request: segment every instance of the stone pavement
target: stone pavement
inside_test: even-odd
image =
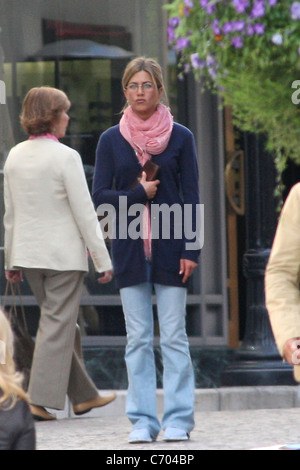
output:
[[[37,441],[37,450],[106,450],[105,459],[116,458],[119,454],[110,451],[126,451],[126,455],[138,455],[138,451],[149,451],[154,455],[171,452],[180,455],[192,454],[198,450],[250,450],[273,446],[275,449],[286,444],[296,444],[300,442],[300,425],[299,388],[292,386],[274,387],[242,387],[210,390],[205,389],[196,391],[196,425],[189,441],[177,443],[167,443],[162,440],[163,434],[159,435],[156,442],[149,444],[128,444],[128,435],[131,429],[131,425],[125,415],[124,406],[126,395],[126,391],[118,391],[118,397],[115,402],[102,409],[95,410],[81,417],[74,417],[67,402],[66,409],[58,414],[58,420],[54,422],[48,422],[36,423]],[[161,415],[161,410],[163,398],[162,391],[158,390],[158,410]]]
[[[160,435],[155,443],[147,444],[128,444],[127,440],[130,429],[127,419],[122,416],[117,419],[113,417],[96,418],[90,417],[75,419],[65,419],[49,423],[37,423],[37,450],[98,450],[115,451],[126,450],[134,454],[137,450],[165,451],[181,451],[185,453],[197,450],[249,450],[269,446],[277,446],[300,442],[299,424],[300,420],[300,409],[280,409],[276,410],[253,410],[210,412],[196,412],[196,426],[188,442],[172,443],[165,443]]]

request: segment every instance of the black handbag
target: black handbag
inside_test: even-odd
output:
[[[35,344],[29,332],[26,319],[21,293],[20,284],[7,281],[5,291],[3,309],[10,323],[14,337],[14,359],[16,370],[23,374],[23,387],[26,392],[28,388]],[[7,298],[11,294],[11,304],[8,310],[6,307]],[[19,299],[19,310],[17,304],[17,296]]]

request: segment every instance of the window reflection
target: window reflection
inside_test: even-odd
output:
[[[2,0],[0,6],[0,27],[2,31],[1,39],[4,51],[3,71],[0,64],[0,80],[3,72],[6,86],[7,106],[0,106],[0,175],[1,213],[3,213],[3,180],[2,169],[8,150],[26,137],[19,124],[19,117],[22,101],[29,88],[43,85],[54,86],[65,91],[73,104],[69,112],[71,119],[67,134],[63,141],[81,154],[88,184],[91,191],[96,146],[101,133],[120,121],[120,112],[124,104],[121,79],[126,64],[135,54],[155,57],[161,64],[166,75],[170,104],[173,116],[177,120],[177,80],[176,59],[172,52],[167,54],[165,19],[162,8],[163,0],[146,0],[127,2],[123,0],[77,0],[32,0],[28,2],[17,0]],[[79,321],[83,334],[125,336],[125,326],[118,292],[113,282],[102,287],[98,282],[91,262],[90,269],[86,276]],[[25,307],[34,331],[37,308],[27,282],[23,281],[22,294],[27,298]],[[3,226],[0,222],[0,295],[4,294]]]

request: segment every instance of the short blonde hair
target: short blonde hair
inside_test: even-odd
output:
[[[47,86],[40,87],[34,87],[27,93],[23,101],[21,114],[20,118],[21,124],[25,131],[30,135],[36,136],[51,133],[60,113],[66,111],[70,108],[71,104],[67,96],[63,91]]]
[[[129,62],[126,67],[123,76],[122,80],[122,84],[123,90],[125,89],[134,75],[139,72],[144,71],[149,73],[157,89],[162,89],[163,91],[161,101],[164,101],[167,106],[168,104],[168,100],[165,88],[161,66],[159,64],[156,60],[152,58],[147,58],[142,56],[134,59]],[[128,105],[126,104],[124,108],[125,110]]]
[[[13,356],[14,352],[14,339],[12,330],[9,321],[4,313],[0,308],[0,340],[3,347],[4,356],[0,362],[0,390],[2,394],[0,394],[0,408],[12,408],[18,399],[22,399],[28,402],[28,397],[22,386],[23,378],[22,374],[16,372]]]

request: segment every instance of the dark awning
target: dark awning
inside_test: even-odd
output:
[[[121,48],[117,46],[102,44],[90,40],[82,39],[72,39],[68,40],[62,40],[47,44],[40,50],[31,57],[31,59],[44,59],[65,58],[100,58],[115,59],[130,58],[134,56],[133,52]]]

